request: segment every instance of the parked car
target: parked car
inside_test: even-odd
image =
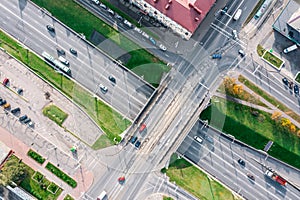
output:
[[[29,117],[26,115],[24,115],[20,117],[19,120],[21,122],[27,119]]]
[[[2,84],[5,86],[7,86],[9,82],[9,80],[10,79],[6,78],[4,79]]]
[[[226,6],[221,10],[221,14],[224,15],[226,12],[227,14],[228,8],[228,6]]]
[[[67,60],[65,60],[67,59],[62,56],[59,56],[58,58],[60,62],[66,65],[69,65],[69,61]]]
[[[6,100],[2,99],[0,99],[0,106],[1,106],[6,104]]]
[[[241,49],[237,52],[239,53],[241,57],[244,57],[246,55],[244,51]]]
[[[65,51],[63,49],[59,48],[56,49],[59,54],[61,55],[65,55]]]
[[[133,145],[136,141],[137,139],[137,136],[132,136],[130,141]]]
[[[99,0],[93,0],[91,1],[97,5],[100,3]]]
[[[253,180],[254,182],[255,178],[252,174],[248,173],[247,172],[247,177],[252,180]]]
[[[50,25],[45,26],[47,27],[48,31],[55,33],[55,29]]]
[[[100,7],[105,10],[107,10],[107,6],[105,4],[101,3],[100,2]]]
[[[203,142],[202,138],[198,136],[194,136],[194,138],[197,142],[201,144]]]
[[[294,87],[294,92],[295,94],[299,94],[299,89],[298,85],[295,84]]]
[[[70,47],[70,52],[75,55],[77,55],[77,51],[75,49],[71,48]]]
[[[293,84],[292,80],[291,83],[290,81],[288,85],[290,89],[293,89],[294,82]]]
[[[27,123],[31,122],[31,119],[29,118],[26,119],[22,122],[25,124],[29,124]]]
[[[221,59],[222,57],[222,55],[220,54],[214,54],[210,57],[212,57],[212,59]]]
[[[107,11],[110,15],[114,16],[115,14],[115,12],[113,10],[109,9]]]
[[[238,38],[237,32],[238,31],[234,30],[233,29],[232,34],[234,40]]]
[[[116,83],[116,79],[112,76],[110,75],[108,78],[111,82]]]
[[[282,80],[285,85],[288,86],[289,82],[287,78],[285,76]]]
[[[123,17],[117,14],[116,14],[115,18],[119,20],[119,21],[123,21]]]
[[[29,127],[34,128],[35,124],[33,121],[30,121],[28,124]]]
[[[138,141],[135,143],[135,147],[138,148],[140,147],[141,143],[142,142]]]
[[[107,87],[106,87],[102,84],[99,85],[101,91],[105,93],[108,91]]]
[[[18,94],[21,95],[23,94],[23,89],[21,88],[20,87],[17,91]]]
[[[151,37],[149,39],[153,45],[156,45],[156,41]]]
[[[16,108],[11,110],[12,115],[13,114],[16,114],[20,112],[21,111],[19,107]]]
[[[12,106],[8,103],[7,103],[3,105],[4,109],[8,109]]]
[[[143,130],[146,128],[146,124],[142,124],[139,130],[139,132],[145,131]]]
[[[141,34],[143,32],[140,28],[136,27],[135,26],[134,30],[139,33]]]
[[[162,51],[166,51],[168,49],[162,44],[160,44],[159,47]]]
[[[238,163],[243,166],[245,166],[245,161],[240,158],[239,160],[238,158]]]
[[[130,22],[125,19],[123,23],[130,28],[133,28],[133,26]]]

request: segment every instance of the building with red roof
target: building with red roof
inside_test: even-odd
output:
[[[131,2],[137,6],[149,15],[155,18],[160,22],[171,28],[174,32],[180,35],[185,39],[189,39],[203,20],[211,8],[214,4],[216,0],[131,0]]]

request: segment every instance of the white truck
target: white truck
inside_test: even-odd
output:
[[[297,44],[293,45],[283,50],[284,53],[286,54],[297,49],[299,47],[296,45]]]
[[[235,14],[233,18],[233,20],[237,21],[240,17],[242,13],[242,9],[238,9]]]
[[[97,200],[103,200],[107,199],[107,194],[105,190],[103,191],[102,192],[97,198]]]

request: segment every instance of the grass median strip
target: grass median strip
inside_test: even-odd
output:
[[[27,154],[27,155],[39,163],[42,164],[45,162],[45,158],[44,158],[40,155],[34,151],[30,149]]]
[[[268,153],[274,157],[287,163],[299,169],[300,169],[300,162],[299,158],[300,154],[300,138],[290,130],[283,127],[282,122],[277,123],[271,119],[271,114],[246,106],[220,98],[214,97],[212,100],[212,104],[205,110],[201,113],[200,118],[203,120],[208,120],[210,125],[226,133],[232,135],[237,139],[257,149],[263,149],[270,139],[274,142]]]
[[[121,139],[119,135],[131,124],[130,121],[125,118],[120,114],[106,104],[95,97],[89,92],[82,87],[76,84],[71,80],[61,74],[58,73],[43,60],[27,49],[24,49],[21,45],[11,38],[4,33],[0,31],[0,46],[16,58],[33,70],[33,71],[46,80],[79,105],[104,131],[113,144]]]
[[[77,186],[77,182],[62,171],[51,163],[49,161],[46,166],[46,170],[47,169],[50,171],[59,178],[65,182],[69,185],[74,188]]]
[[[283,63],[283,60],[282,60],[273,54],[268,51],[265,51],[264,55],[263,56],[264,59],[271,64],[278,69],[280,69]]]
[[[168,174],[166,175],[170,178],[170,182],[175,182],[176,184],[192,194],[196,197],[200,199],[204,199],[211,200],[215,199],[234,200],[234,198],[231,192],[219,183],[211,179],[203,172],[196,167],[191,164],[187,161],[183,159],[171,158],[171,160],[176,160],[169,165],[168,169],[162,168],[162,172]],[[177,157],[177,155],[172,155],[172,157]]]
[[[286,106],[282,103],[270,95],[265,92],[257,86],[247,79],[241,75],[239,75],[238,80],[249,88],[257,94],[266,100],[270,103],[275,106],[280,110],[288,115],[295,120],[299,122],[300,122],[300,116]]]
[[[141,47],[113,28],[81,6],[74,1],[70,0],[51,1],[37,0],[32,1],[41,7],[42,7],[47,9],[51,14],[78,33],[83,33],[89,41],[92,35],[95,30],[101,34],[106,38],[114,42],[115,43],[131,55],[130,60],[124,65],[129,69],[133,70],[138,75],[142,77],[149,83],[157,87],[162,76],[162,75],[170,70],[170,68],[164,64],[164,63],[149,52]],[[135,71],[134,68],[138,68],[140,70]],[[150,71],[154,69],[154,72]],[[140,69],[141,65],[143,67]]]

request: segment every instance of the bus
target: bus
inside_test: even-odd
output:
[[[42,54],[43,57],[52,64],[60,70],[66,74],[70,76],[71,76],[71,71],[69,67],[63,64],[58,60],[57,61],[54,57],[47,53],[48,52],[43,51]]]
[[[263,13],[264,15],[264,13],[268,8],[270,4],[271,4],[273,0],[265,0],[265,1],[262,5],[257,12],[254,17],[255,20],[256,18],[256,20],[260,18]]]

